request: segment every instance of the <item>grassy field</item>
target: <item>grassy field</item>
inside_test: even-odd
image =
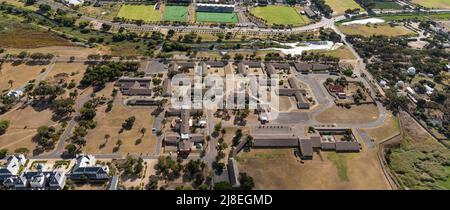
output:
[[[41,72],[44,68],[48,68],[48,65],[25,65],[27,64],[14,65],[11,63],[4,63],[0,72],[0,90],[3,91],[9,89],[16,89],[25,85],[31,80],[38,79]],[[8,83],[9,79],[13,81],[12,86]]]
[[[19,22],[22,21],[17,18],[6,15],[2,15],[0,18],[0,47],[5,48],[19,48],[23,49],[43,47],[50,46],[68,46],[72,45],[69,41],[50,32],[45,31],[42,29],[32,25]]]
[[[343,59],[356,59],[353,54],[346,46],[343,46],[335,50],[314,50],[310,52],[313,52],[323,54],[329,56],[337,57]]]
[[[325,3],[331,7],[333,11],[333,15],[343,15],[347,9],[353,9],[360,8],[360,11],[364,11],[364,9],[358,4],[353,0],[325,0]]]
[[[114,148],[119,139],[123,140],[123,144],[117,152],[120,154],[151,154],[154,152],[156,145],[156,137],[151,133],[153,118],[150,114],[152,112],[152,108],[131,108],[127,107],[122,104],[121,94],[119,93],[116,97],[111,112],[105,112],[106,106],[101,107],[97,109],[97,114],[94,120],[97,121],[97,125],[95,129],[91,130],[86,137],[87,141],[86,147],[83,150],[89,153],[98,153],[109,154],[114,152]],[[135,116],[136,120],[131,130],[125,130],[121,133],[119,133],[125,120],[131,116]],[[113,88],[112,84],[108,84],[106,88],[100,92],[95,94],[98,96],[104,95],[109,98]],[[141,128],[145,128],[146,132],[144,135],[140,132]],[[141,143],[137,144],[136,139],[142,139]],[[110,139],[105,139],[106,134],[110,135]]]
[[[427,20],[429,18],[433,20],[443,20],[445,21],[450,19],[450,12],[446,12],[444,13],[440,13],[420,14],[411,14],[393,15],[389,15],[381,16],[377,17],[388,21],[399,21],[407,19]]]
[[[52,120],[52,113],[49,109],[41,110],[36,109],[30,106],[26,106],[25,108],[14,109],[0,116],[0,120],[9,120],[11,123],[6,133],[0,136],[0,149],[8,149],[9,153],[13,153],[15,149],[22,148],[27,148],[31,153],[35,148],[37,144],[32,138],[37,134],[37,127],[44,125],[53,126],[57,127],[57,122]]]
[[[382,35],[394,37],[398,36],[415,35],[415,32],[412,31],[402,26],[395,26],[393,27],[389,25],[385,24],[380,24],[372,25],[368,24],[364,25],[360,24],[356,24],[352,25],[340,25],[339,28],[344,34],[351,35],[360,35],[367,36],[378,35]]]
[[[82,78],[88,66],[86,64],[82,63],[75,62],[73,63],[67,63],[65,62],[61,63],[56,63],[53,67],[52,71],[50,71],[45,80],[51,83],[55,83],[59,82],[60,79],[64,79],[65,83],[70,83],[72,80],[78,85]],[[65,96],[69,98],[70,91],[66,91]],[[61,74],[66,74],[67,76],[62,77]]]
[[[377,160],[375,151],[364,151],[360,153],[346,154],[338,154],[331,152],[314,153],[313,160],[309,160],[302,163],[294,155],[293,149],[253,149],[249,152],[240,152],[236,158],[238,162],[239,171],[247,173],[255,179],[255,189],[390,189],[387,183]]]
[[[406,188],[413,189],[450,189],[450,176],[448,163],[450,155],[449,150],[435,140],[407,114],[402,112],[400,114],[400,118],[405,135],[399,146],[395,147],[387,156],[389,165],[395,173],[399,180]]]
[[[167,6],[165,7],[164,16],[164,20],[173,21],[187,21],[188,15],[188,7],[184,6]]]
[[[114,17],[116,17],[120,9],[120,5],[116,4],[103,4],[98,7],[90,6],[81,6],[79,9],[82,13],[91,17],[95,17],[100,19],[109,20],[113,20]]]
[[[400,132],[400,126],[398,117],[396,117],[391,114],[390,113],[388,117],[386,120],[383,125],[380,126],[375,128],[365,129],[365,130],[369,136],[375,140],[375,142],[378,142],[397,134]]]
[[[200,12],[196,12],[196,21],[199,22],[215,22],[232,23],[236,23],[239,21],[236,13],[220,13]]]
[[[155,21],[160,21],[161,19],[161,13],[159,10],[155,10],[153,5],[123,5],[120,9],[118,13],[117,17],[133,20],[143,20],[148,22]]]
[[[448,9],[450,9],[450,0],[412,0],[413,3],[418,4],[425,7],[430,8]]]
[[[353,106],[350,109],[338,107],[335,105],[321,113],[316,116],[316,121],[323,123],[365,123],[369,122],[374,121],[378,118],[379,114],[378,108],[370,103],[369,105],[365,105]]]
[[[373,7],[376,9],[402,9],[402,6],[395,2],[391,1],[385,1],[378,0],[374,1],[375,6]]]
[[[270,6],[260,7],[255,7],[250,10],[250,12],[254,15],[263,19],[266,20],[269,25],[278,24],[282,24],[286,25],[290,24],[295,25],[303,25],[307,23],[305,19],[307,18],[302,16],[294,9],[296,8],[285,6],[280,6],[268,5]]]

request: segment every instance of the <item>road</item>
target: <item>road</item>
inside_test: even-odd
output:
[[[245,33],[268,34],[287,34],[304,32],[322,28],[330,28],[343,37],[341,41],[346,44],[357,59],[357,65],[354,72],[359,76],[364,73],[369,81],[373,81],[373,77],[366,70],[363,60],[359,55],[351,44],[347,42],[346,37],[335,25],[335,22],[345,20],[345,16],[339,16],[329,19],[323,18],[318,22],[309,25],[287,29],[274,29],[260,28],[256,26],[246,27],[237,27],[230,29],[225,29],[217,27],[201,26],[194,25],[184,26],[141,25],[122,23],[115,23],[110,21],[100,20],[84,15],[80,18],[87,21],[95,21],[101,23],[108,24],[114,27],[123,27],[129,30],[148,31],[152,31],[164,29],[172,29],[178,31],[210,31],[212,32],[223,31],[235,33],[240,32]],[[303,113],[285,116],[286,120],[298,125],[298,120],[291,121],[296,118],[301,120],[303,125],[321,125],[315,119],[315,115],[326,109],[332,105],[332,99],[330,99],[321,84],[321,81],[314,81],[315,79],[306,77],[302,78],[312,89],[316,98],[320,105],[307,115]],[[64,145],[70,136],[77,123],[74,118],[79,115],[78,110],[72,120],[68,124],[57,145],[55,151],[45,155],[40,156],[37,158],[59,158],[64,150]],[[339,124],[336,126],[349,127],[354,127],[361,128],[378,126],[383,123],[386,117],[386,112],[380,103],[376,102],[381,112],[379,119],[371,123],[354,125]],[[213,137],[209,143],[205,157],[203,159],[211,165],[215,160],[217,153],[215,147],[217,140]],[[54,9],[59,9],[75,14],[72,10],[56,2],[48,0],[38,0],[38,1],[49,5]],[[208,129],[208,135],[212,133],[214,129],[213,118],[211,111],[207,111]],[[90,99],[90,94],[77,100],[76,106],[77,110],[86,102]],[[102,158],[119,158],[117,154],[100,154],[95,157]],[[159,151],[157,150],[154,155],[143,156],[151,159],[159,157]],[[365,79],[360,80],[367,86],[371,88],[372,94],[376,93]],[[377,87],[381,92],[382,90],[378,85]],[[161,140],[158,137],[158,142]]]
[[[76,100],[75,104],[75,108],[76,112],[69,122],[68,123],[64,131],[61,135],[58,141],[58,143],[56,147],[52,152],[34,157],[34,158],[47,159],[56,159],[60,158],[63,153],[65,148],[64,147],[66,142],[70,137],[77,123],[75,119],[80,115],[79,111],[82,106],[88,101],[91,99],[91,90],[88,91],[83,93],[84,95]]]

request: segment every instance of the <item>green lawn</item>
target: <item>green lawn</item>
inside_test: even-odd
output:
[[[153,5],[123,5],[120,9],[118,14],[117,17],[123,18],[131,20],[143,20],[148,22],[153,21],[160,21],[161,17],[161,13],[159,10],[155,10]]]
[[[376,9],[402,9],[402,6],[397,3],[392,1],[381,0],[378,0],[374,1],[375,6],[373,7]]]
[[[343,15],[347,9],[353,9],[360,8],[360,11],[364,11],[364,9],[358,4],[353,0],[325,0],[325,3],[331,7],[334,12],[333,11],[333,15]]]
[[[450,9],[450,0],[412,0],[413,3],[418,4],[425,7],[430,8],[431,8]]]
[[[250,12],[254,15],[263,19],[267,21],[267,24],[271,25],[276,24],[282,24],[286,25],[290,24],[297,25],[301,25],[306,24],[306,20],[294,9],[296,8],[285,6],[280,6],[268,5],[270,6],[259,7],[255,7],[250,10]]]
[[[196,18],[197,22],[215,22],[232,23],[236,23],[238,22],[238,18],[236,13],[219,13],[201,12],[196,12]]]
[[[433,20],[449,20],[450,18],[450,12],[446,12],[444,13],[440,13],[420,14],[417,13],[415,14],[411,14],[391,15],[379,16],[377,17],[388,21],[399,21],[407,19],[428,20],[426,19],[430,18]]]
[[[166,6],[164,12],[164,20],[171,21],[187,21],[188,15],[188,7],[184,6]]]

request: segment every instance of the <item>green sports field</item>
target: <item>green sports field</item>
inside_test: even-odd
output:
[[[151,21],[160,21],[161,17],[161,13],[159,10],[155,10],[153,5],[123,5],[120,9],[118,14],[117,17],[123,18],[131,20],[142,20],[150,22]]]
[[[412,0],[412,3],[418,4],[425,7],[430,8],[448,9],[450,9],[450,0]]]
[[[188,15],[188,7],[184,6],[166,6],[164,12],[164,20],[171,21],[187,21]]]
[[[402,9],[402,6],[399,4],[393,1],[376,0],[372,2],[374,3],[374,9]]]
[[[196,12],[196,18],[197,22],[215,22],[232,23],[236,23],[239,21],[236,13],[223,13],[203,12]]]
[[[334,12],[333,15],[343,15],[347,9],[354,9],[359,8],[361,12],[365,10],[358,4],[353,0],[325,0],[325,3],[331,7]]]
[[[289,25],[287,24],[299,25],[306,24],[306,20],[292,7],[285,6],[281,6],[267,5],[269,6],[259,7],[255,7],[250,10],[250,12],[254,15],[263,19],[266,20],[268,25],[279,24]]]

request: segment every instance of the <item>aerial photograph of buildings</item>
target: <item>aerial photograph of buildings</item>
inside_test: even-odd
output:
[[[450,0],[0,0],[0,191],[21,190],[107,191],[150,190],[254,190],[402,190],[450,190]]]

